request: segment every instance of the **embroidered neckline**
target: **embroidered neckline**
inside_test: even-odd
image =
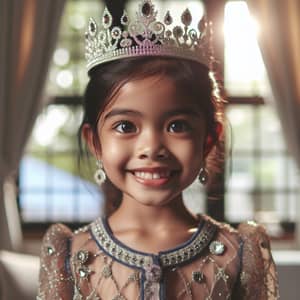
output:
[[[216,229],[216,225],[206,220],[200,221],[197,231],[193,235],[188,241],[175,248],[155,254],[141,252],[128,247],[118,240],[113,236],[106,219],[102,218],[97,218],[91,225],[91,234],[100,248],[102,250],[111,257],[124,264],[129,266],[141,269],[154,264],[158,264],[162,267],[173,267],[194,259],[197,256],[206,248],[214,236]]]

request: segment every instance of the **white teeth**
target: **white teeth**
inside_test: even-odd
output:
[[[160,177],[160,175],[156,173],[153,174],[153,179],[159,179]]]
[[[168,171],[156,172],[150,173],[152,172],[143,172],[138,171],[134,172],[134,174],[135,176],[143,179],[155,179],[166,178],[170,176],[170,172]]]

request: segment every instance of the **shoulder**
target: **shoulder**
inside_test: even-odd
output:
[[[239,224],[238,231],[243,242],[242,257],[242,262],[239,281],[240,294],[245,295],[245,299],[260,299],[264,300],[269,299],[279,299],[277,273],[275,264],[272,257],[271,250],[270,240],[264,227],[254,222],[250,221],[250,222]]]
[[[41,249],[40,265],[39,284],[38,299],[69,299],[73,289],[72,282],[72,276],[68,265],[68,261],[70,253],[70,245],[73,235],[72,231],[67,226],[60,224],[55,224],[49,228],[44,236]]]
[[[243,242],[243,266],[244,272],[251,269],[252,274],[256,272],[261,273],[261,268],[263,268],[266,261],[272,260],[271,251],[270,240],[268,236],[264,227],[254,222],[250,221],[250,222],[240,224],[238,228],[239,233]]]
[[[42,255],[50,256],[55,253],[61,252],[67,245],[70,241],[73,236],[73,234],[71,230],[66,226],[62,224],[53,224],[47,231],[44,236],[42,244]]]
[[[226,245],[229,245],[236,250],[239,250],[241,246],[242,240],[242,239],[237,229],[234,228],[228,224],[223,222],[219,222],[210,217],[206,215],[202,215],[201,217],[207,222],[211,223],[216,229],[215,238],[215,239],[219,240]]]
[[[276,268],[271,252],[270,240],[264,227],[254,222],[241,223],[236,230],[234,228],[225,223],[218,222],[207,216],[202,216],[205,220],[215,225],[216,229],[216,233],[214,238],[224,244],[226,251],[232,255],[235,265],[234,269],[238,271],[238,274],[232,299],[240,299],[254,300],[258,299],[263,300],[272,300],[279,299],[278,282]]]

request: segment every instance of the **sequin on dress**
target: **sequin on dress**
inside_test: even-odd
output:
[[[188,241],[173,249],[155,254],[139,252],[128,247],[114,237],[105,218],[100,218],[89,225],[74,232],[62,224],[53,225],[47,232],[44,238],[42,248],[38,300],[133,300],[137,299],[150,300],[172,299],[189,300],[200,299],[206,300],[241,299],[254,300],[268,300],[279,299],[277,276],[275,265],[271,255],[269,240],[263,228],[253,223],[240,225],[239,230],[234,230],[230,226],[219,223],[206,216],[201,216],[197,230]]]

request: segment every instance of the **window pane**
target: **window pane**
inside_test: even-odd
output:
[[[253,149],[255,144],[254,141],[255,135],[254,127],[255,115],[255,111],[251,105],[243,106],[245,105],[237,105],[228,107],[227,113],[229,124],[228,137],[227,135],[228,145],[230,149],[232,146],[233,153],[233,157],[239,150],[249,150],[249,151]]]
[[[255,218],[262,222],[287,221],[294,221],[296,217],[295,208],[297,196],[299,197],[300,180],[295,163],[288,153],[282,137],[281,127],[279,125],[279,121],[273,109],[266,105],[230,105],[227,109],[227,115],[233,129],[232,131],[233,137],[228,136],[228,141],[233,140],[232,146],[233,154],[228,160],[226,204],[226,217],[231,221],[236,222],[251,218]]]
[[[19,199],[23,221],[28,222],[50,221],[79,222],[77,221],[87,222],[98,216],[102,211],[103,198],[98,188],[91,178],[85,174],[84,169],[78,170],[78,159],[77,132],[82,115],[82,111],[80,107],[68,105],[48,105],[37,119],[30,142],[27,148],[27,154],[23,157],[19,174]],[[94,170],[88,170],[90,175]]]
[[[254,162],[255,164],[254,158],[249,155],[239,155],[241,156],[236,155],[236,156],[230,159],[231,166],[228,176],[228,186],[229,190],[234,190],[245,191],[245,192],[254,190],[255,184],[255,167]]]
[[[230,188],[226,195],[225,210],[225,214],[227,219],[231,222],[237,222],[254,219],[253,218],[254,210],[253,204],[253,198],[251,194],[245,191],[238,191],[230,190]]]
[[[266,105],[261,105],[259,108],[259,114],[260,112],[259,120],[261,120],[260,129],[261,133],[260,136],[260,140],[261,146],[264,150],[268,150],[285,151],[285,146],[282,135],[280,121],[277,114],[275,110],[271,104]]]
[[[262,153],[260,158],[260,162],[259,166],[256,171],[256,174],[260,189],[264,190],[268,189],[277,190],[283,190],[288,187],[287,174],[288,171],[287,166],[287,158],[283,156],[279,155],[271,154],[266,154]]]

